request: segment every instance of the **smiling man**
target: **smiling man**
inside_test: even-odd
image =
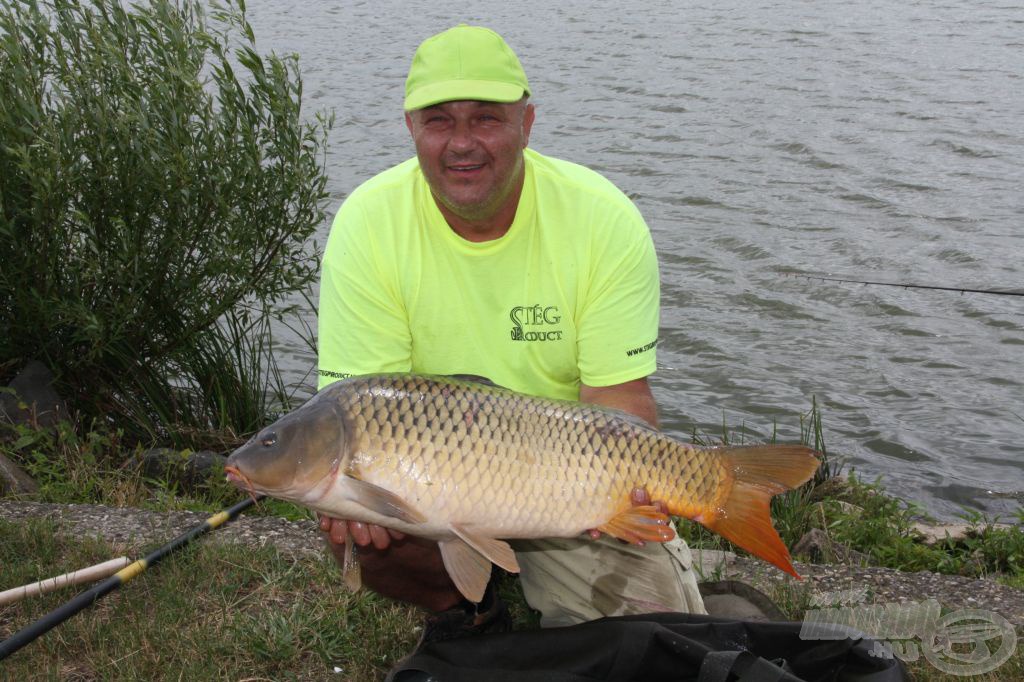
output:
[[[416,51],[406,84],[405,119],[417,156],[380,174],[355,189],[336,215],[323,260],[319,316],[319,386],[353,375],[383,372],[477,375],[514,390],[536,395],[589,402],[624,410],[656,426],[658,413],[646,378],[655,370],[659,306],[658,264],[647,227],[634,205],[606,179],[584,167],[541,155],[527,147],[535,117],[529,84],[517,57],[501,37],[488,29],[461,25],[425,40]],[[571,624],[603,616],[656,611],[704,612],[685,543],[637,547],[606,538],[515,542],[526,599],[541,612],[543,626]],[[424,638],[431,640],[506,628],[508,615],[490,587],[480,605],[464,602],[445,572],[436,544],[376,526],[325,518],[320,522],[339,561],[348,534],[358,546],[364,584],[382,594],[430,609]],[[640,490],[636,502],[647,502]]]

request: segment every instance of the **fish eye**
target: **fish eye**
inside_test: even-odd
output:
[[[276,444],[277,439],[275,431],[263,436],[260,441],[264,447],[270,447]]]

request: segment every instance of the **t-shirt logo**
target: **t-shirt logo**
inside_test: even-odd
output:
[[[509,316],[514,325],[511,331],[511,340],[516,341],[545,341],[562,340],[562,329],[550,329],[559,324],[562,318],[557,306],[544,306],[536,304],[531,306],[516,306],[511,309]]]

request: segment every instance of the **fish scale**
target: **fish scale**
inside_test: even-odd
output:
[[[508,401],[503,390],[480,384],[454,394],[447,383],[407,375],[370,377],[347,393],[344,404],[357,425],[367,424],[358,459],[361,475],[373,483],[381,484],[405,473],[411,484],[398,486],[411,495],[418,476],[429,475],[442,481],[430,489],[435,494],[418,496],[419,504],[453,506],[473,516],[474,523],[507,526],[510,513],[521,532],[530,535],[563,526],[568,515],[576,525],[581,511],[600,516],[607,502],[593,500],[595,490],[604,490],[607,498],[617,499],[616,511],[629,507],[629,491],[637,485],[645,485],[655,499],[665,500],[676,515],[714,502],[713,495],[724,473],[719,461],[623,417],[569,403],[570,409],[549,410],[552,401],[520,395]],[[500,486],[499,490],[539,497],[543,504],[524,507],[520,515],[509,509],[479,508],[495,490],[491,486]],[[547,459],[546,476],[529,475],[523,460],[539,456]],[[496,447],[494,452],[484,454],[466,445],[486,436]],[[396,453],[408,451],[412,463],[402,472]],[[449,480],[459,486],[459,503],[447,498]],[[453,468],[448,466],[456,451],[465,454]],[[680,502],[679,487],[689,488],[686,503]],[[643,459],[636,455],[645,451],[653,456]]]
[[[669,513],[693,519],[795,576],[786,548],[770,523],[770,496],[804,483],[819,465],[814,451],[801,445],[704,448],[683,443],[623,412],[581,403],[526,396],[480,380],[400,374],[383,374],[350,378],[330,385],[304,405],[263,430],[230,457],[226,467],[231,480],[254,491],[296,502],[328,515],[382,525],[437,540],[447,568],[458,588],[471,600],[482,594],[492,561],[514,572],[519,567],[505,539],[575,536],[594,528],[628,541],[666,541],[674,535],[666,516],[652,506],[633,507],[631,490],[645,487],[651,499],[666,503]]]

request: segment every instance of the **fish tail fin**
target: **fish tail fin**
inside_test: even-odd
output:
[[[716,453],[722,458],[731,479],[724,482],[726,489],[713,510],[701,513],[694,518],[708,528],[748,551],[795,577],[800,578],[791,564],[789,552],[772,523],[770,515],[770,502],[774,495],[793,489],[811,478],[820,464],[816,451],[805,446],[789,445],[775,446],[746,446],[721,448]]]

